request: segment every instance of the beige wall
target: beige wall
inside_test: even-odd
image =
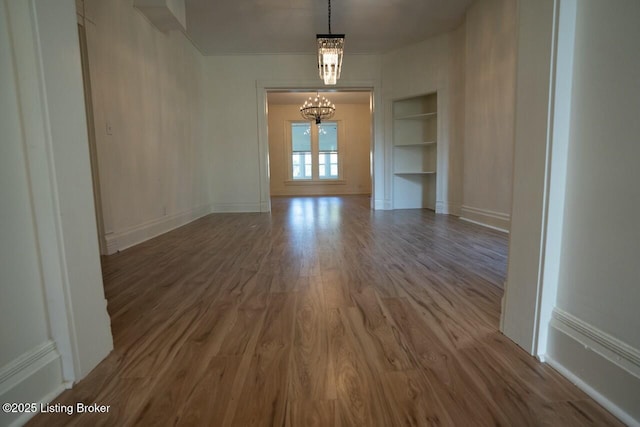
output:
[[[464,152],[463,217],[496,227],[508,230],[510,221],[512,184],[515,92],[516,42],[516,0],[479,0],[470,7],[466,14],[465,135]]]
[[[316,184],[304,185],[287,183],[289,163],[287,157],[287,144],[289,144],[286,128],[291,121],[301,121],[299,105],[270,105],[268,117],[269,142],[270,186],[272,196],[371,194],[370,154],[371,148],[371,117],[369,104],[337,104],[335,116],[330,120],[339,122],[342,130],[340,134],[343,138],[339,140],[340,158],[343,163],[341,180],[344,183],[323,185]]]
[[[85,0],[86,28],[90,67],[105,230],[110,253],[146,239],[209,212],[210,155],[205,139],[203,57],[181,32],[161,33],[127,0]],[[111,136],[105,131],[108,122],[111,126]]]

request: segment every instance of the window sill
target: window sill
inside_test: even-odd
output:
[[[327,179],[325,180],[285,180],[285,185],[342,185],[346,184],[346,181],[342,179]]]

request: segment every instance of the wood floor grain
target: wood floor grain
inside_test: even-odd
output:
[[[64,406],[79,402],[110,405],[109,414],[39,414],[28,423],[33,426],[91,425],[269,426],[537,426],[621,425],[617,420],[551,368],[535,360],[498,332],[502,291],[506,267],[507,237],[503,234],[424,210],[370,211],[368,197],[274,198],[272,214],[214,214],[103,260],[104,283],[114,339],[114,352],[83,380],[55,400]]]

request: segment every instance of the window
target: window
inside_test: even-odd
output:
[[[320,124],[318,131],[318,149],[319,179],[338,179],[338,156],[337,133],[337,123],[330,122],[325,124]]]
[[[308,122],[290,122],[290,133],[291,161],[290,165],[291,179],[295,181],[303,180],[309,181],[340,180],[341,174],[338,135],[338,122],[324,122],[317,126]]]
[[[307,179],[312,179],[312,163],[311,140],[311,135],[309,131],[310,126],[306,123],[292,123],[291,132],[292,158],[292,177],[294,180]]]

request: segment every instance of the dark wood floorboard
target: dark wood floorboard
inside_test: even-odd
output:
[[[272,214],[214,214],[122,252],[103,259],[103,276],[116,349],[88,376],[56,399],[57,404],[94,403],[110,405],[108,414],[39,414],[28,423],[32,426],[92,425],[266,426],[552,426],[621,425],[611,415],[547,365],[541,364],[499,333],[500,304],[507,260],[507,235],[425,210],[371,211],[369,197],[354,197],[274,198]]]

